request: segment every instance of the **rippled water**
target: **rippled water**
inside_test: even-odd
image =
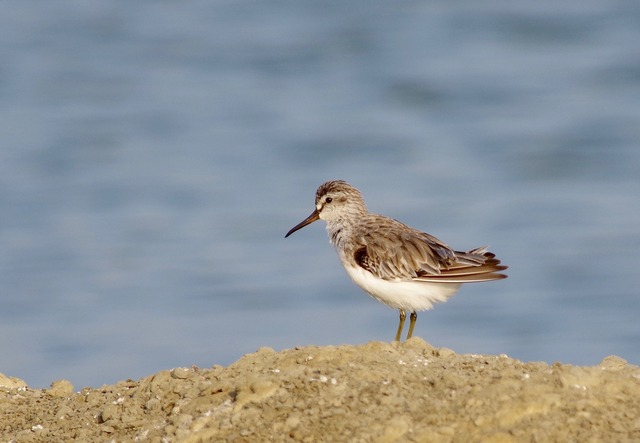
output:
[[[398,314],[372,300],[348,280],[328,242],[321,222],[284,239],[285,232],[312,211],[315,188],[326,179],[344,178],[362,190],[370,208],[430,232],[460,250],[488,244],[510,268],[506,281],[468,286],[447,303],[421,315],[415,332],[435,345],[470,353],[505,353],[520,359],[592,364],[613,353],[639,364],[640,306],[636,279],[640,241],[640,27],[640,7],[634,2],[367,2],[123,2],[7,2],[0,20],[0,350],[0,372],[22,378],[37,388],[63,377],[80,387],[139,377],[174,366],[226,364],[264,345],[279,349],[298,345],[356,343],[393,338]]]

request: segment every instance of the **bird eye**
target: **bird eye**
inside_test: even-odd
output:
[[[325,201],[326,203],[330,203],[334,200],[330,197],[326,197]]]

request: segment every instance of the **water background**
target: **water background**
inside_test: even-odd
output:
[[[309,1],[87,1],[4,1],[0,26],[0,372],[25,379],[32,387],[46,387],[56,379],[69,379],[78,389],[142,376],[177,366],[228,364],[265,345],[279,350],[300,345],[356,344],[393,338],[398,313],[370,299],[348,279],[327,240],[323,222],[312,225],[284,240],[284,234],[312,211],[315,188],[327,179],[343,178],[361,189],[372,211],[389,215],[435,235],[459,250],[488,244],[510,268],[509,280],[465,286],[453,300],[419,316],[416,335],[461,353],[505,354],[523,360],[593,365],[612,353],[640,365],[640,295],[638,290],[640,229],[640,4],[635,1]]]

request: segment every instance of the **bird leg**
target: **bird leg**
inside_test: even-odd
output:
[[[406,317],[406,313],[402,308],[399,312],[399,324],[397,332],[395,339],[395,341],[400,341],[401,334],[403,329]]]
[[[410,315],[410,323],[409,330],[407,336],[407,340],[412,337],[413,332],[417,318],[417,314],[416,311],[412,311]]]

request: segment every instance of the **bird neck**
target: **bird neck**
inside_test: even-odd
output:
[[[347,238],[349,238],[352,228],[351,224],[349,223],[347,218],[339,218],[327,222],[327,231],[329,238],[330,242],[335,248],[339,249],[343,249],[343,245]]]

